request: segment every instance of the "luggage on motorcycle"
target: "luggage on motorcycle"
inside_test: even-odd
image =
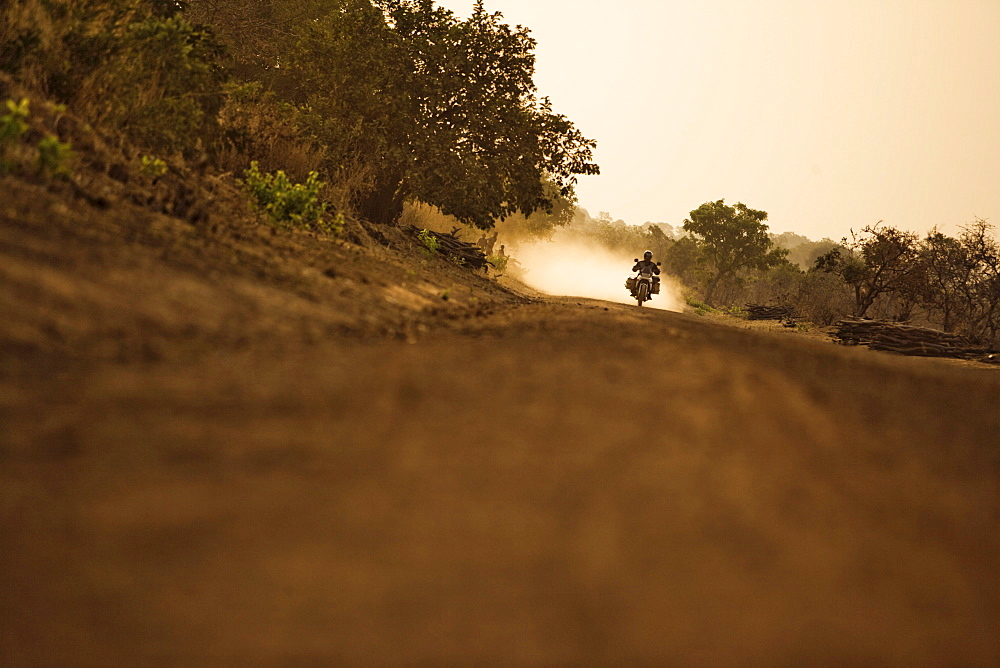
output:
[[[627,289],[634,292],[636,287],[637,279],[636,277],[630,277],[626,279],[625,286]]]
[[[651,291],[651,294],[659,294],[660,290],[660,276],[654,276],[653,279]]]

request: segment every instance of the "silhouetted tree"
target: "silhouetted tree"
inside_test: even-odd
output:
[[[816,264],[817,269],[838,274],[847,283],[852,286],[855,296],[855,316],[864,317],[879,296],[894,293],[902,293],[910,287],[910,282],[916,269],[915,260],[917,250],[916,235],[884,225],[880,221],[874,225],[866,226],[859,235],[853,232],[851,241],[843,240],[846,252],[834,249],[817,259]]]
[[[993,227],[985,220],[977,218],[971,225],[964,227],[960,240],[967,256],[968,268],[968,277],[959,291],[966,321],[964,330],[972,338],[990,341],[997,345],[1000,331],[1000,246],[992,234]]]
[[[952,332],[957,320],[961,320],[962,296],[963,286],[969,282],[974,266],[965,246],[957,239],[944,235],[935,228],[921,243],[916,258],[917,265],[915,269],[919,280],[915,281],[917,293],[921,303],[928,311],[930,319],[936,320],[935,315],[940,315],[940,323],[943,330]]]
[[[708,202],[690,212],[690,218],[684,221],[683,228],[698,238],[698,242],[713,271],[706,287],[705,302],[712,304],[716,289],[724,279],[735,277],[743,269],[766,269],[780,263],[788,251],[774,247],[767,233],[766,212],[751,209],[741,202],[731,206],[725,204],[724,199],[713,202]]]
[[[521,213],[512,214],[497,222],[496,226],[504,238],[517,237],[527,237],[539,239],[550,239],[556,230],[569,224],[574,218],[577,213],[576,200],[572,193],[565,195],[561,194],[559,187],[549,179],[543,177],[543,187],[553,202],[550,210],[538,210],[528,215]]]
[[[534,41],[526,28],[511,29],[498,13],[488,14],[480,1],[468,21],[461,21],[429,0],[335,0],[335,10],[300,27],[299,38],[282,69],[294,83],[298,103],[312,110],[312,133],[330,148],[330,170],[358,155],[366,157],[373,178],[358,194],[357,205],[364,217],[381,222],[395,222],[406,199],[415,197],[464,222],[485,229],[510,214],[550,210],[559,196],[571,198],[578,174],[598,174],[598,167],[590,161],[595,142],[584,137],[565,116],[554,113],[548,100],[536,98],[534,82]]]
[[[679,279],[684,284],[692,288],[698,287],[703,284],[705,262],[703,252],[697,241],[692,236],[684,236],[670,243],[664,250],[662,263],[664,272]]]

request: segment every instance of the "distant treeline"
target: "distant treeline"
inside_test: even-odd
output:
[[[719,247],[736,247],[748,237],[747,226],[738,223],[738,213],[713,217],[712,231],[695,224],[704,208],[719,210],[720,202],[703,205],[678,229],[662,223],[631,227],[602,213],[596,220],[582,221],[581,230],[607,247],[625,250],[649,248],[662,260],[665,271],[683,281],[691,293],[717,306],[740,307],[748,303],[783,305],[814,323],[826,325],[846,316],[893,319],[929,325],[964,335],[977,342],[1000,347],[1000,249],[991,224],[979,218],[964,226],[956,238],[934,229],[923,237],[882,223],[871,225],[836,243],[828,239],[815,242],[796,234],[767,235],[755,248],[741,248],[738,269],[720,277]],[[765,213],[753,227],[757,235],[766,234]]]
[[[478,3],[467,21],[427,0],[91,0],[7,0],[0,9],[0,68],[28,90],[61,105],[117,143],[158,160],[183,158],[240,175],[256,161],[264,172],[282,171],[300,182],[317,170],[327,199],[337,210],[380,223],[396,223],[405,202],[426,202],[468,224],[485,228],[514,212],[546,211],[572,201],[577,176],[599,172],[591,157],[595,144],[537,94],[533,81],[535,43],[526,28],[512,28]]]
[[[1000,347],[1000,249],[991,224],[979,218],[964,226],[956,238],[933,229],[924,237],[883,224],[870,225],[837,243],[827,238],[816,242],[795,233],[768,234],[766,212],[754,210],[740,203],[730,206],[721,200],[701,205],[676,227],[667,223],[627,224],[602,211],[595,218],[579,207],[569,207],[560,215],[513,216],[497,226],[503,239],[509,242],[524,238],[551,238],[555,233],[596,244],[629,258],[649,248],[667,273],[684,284],[690,299],[733,311],[750,303],[779,305],[807,320],[824,326],[846,316],[908,321],[962,334],[977,343]],[[425,207],[406,211],[413,220],[445,228],[455,222]]]
[[[581,227],[593,238],[609,248],[630,249],[651,248],[668,273],[680,279],[690,292],[717,306],[740,307],[750,303],[783,305],[809,321],[825,326],[848,315],[913,322],[961,334],[976,342],[1000,347],[1000,249],[991,224],[979,218],[964,226],[956,238],[934,229],[923,237],[878,222],[836,243],[827,239],[815,242],[796,234],[769,235],[757,250],[742,251],[741,267],[720,278],[720,262],[713,255],[713,246],[741,243],[746,231],[725,218],[716,221],[717,235],[711,236],[694,231],[695,210],[679,230],[667,225],[626,226],[603,215]],[[772,259],[760,262],[766,252],[772,253]]]

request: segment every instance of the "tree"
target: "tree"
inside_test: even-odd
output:
[[[550,239],[557,229],[564,227],[572,221],[577,212],[575,195],[565,196],[561,195],[558,187],[547,178],[543,186],[546,190],[553,203],[550,210],[537,210],[529,215],[518,213],[508,216],[496,225],[497,229],[504,238],[521,237],[526,237],[538,239]]]
[[[767,232],[768,228],[764,223],[767,217],[767,212],[751,209],[741,202],[731,207],[721,200],[709,202],[690,212],[690,218],[684,221],[683,229],[697,236],[701,248],[712,269],[706,290],[705,301],[711,304],[718,286],[724,279],[736,277],[741,270],[752,269],[765,269],[779,264],[787,253],[784,249],[774,248]]]
[[[951,331],[960,317],[962,287],[967,284],[974,266],[964,245],[958,240],[940,233],[935,227],[921,244],[916,258],[917,264],[916,271],[920,280],[915,281],[920,302],[932,314],[940,314],[943,331]]]
[[[852,241],[842,240],[847,252],[834,249],[817,259],[816,266],[818,270],[836,273],[855,290],[855,316],[863,318],[880,295],[899,293],[904,295],[913,285],[917,247],[917,237],[912,233],[885,226],[880,221],[874,225],[866,226],[858,236],[852,230]]]
[[[429,0],[338,0],[334,11],[301,27],[300,37],[284,69],[293,80],[298,102],[313,111],[312,133],[331,148],[332,165],[356,155],[366,155],[374,176],[358,193],[357,206],[363,216],[378,222],[395,222],[406,199],[413,198],[435,206],[462,222],[486,229],[509,214],[550,210],[557,200],[548,184],[554,184],[557,195],[572,198],[577,175],[600,172],[591,159],[595,142],[584,137],[567,118],[553,112],[548,99],[535,97],[533,40],[526,28],[511,28],[477,2],[472,16],[464,22]]]
[[[654,253],[654,258],[662,260],[667,250],[674,242],[673,238],[667,234],[659,224],[652,223],[648,223],[641,228],[645,230],[646,236],[646,240],[645,247]]]
[[[964,227],[960,240],[968,259],[968,278],[962,285],[960,291],[960,300],[966,316],[965,332],[974,339],[985,340],[997,344],[1000,331],[1000,246],[992,234],[993,227],[985,220],[977,218],[972,225]]]
[[[323,0],[256,0],[252,3],[241,0],[190,0],[187,4],[185,15],[192,22],[210,25],[226,44],[229,61],[228,66],[234,76],[240,79],[270,82],[280,71],[287,44],[294,41],[297,27],[329,12]],[[170,0],[157,0],[164,3]]]
[[[668,274],[675,277],[687,286],[693,288],[702,284],[704,280],[704,269],[705,261],[703,251],[697,241],[691,236],[683,236],[670,243],[664,248],[662,256],[663,270]]]

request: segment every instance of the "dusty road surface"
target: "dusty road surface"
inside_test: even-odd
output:
[[[650,663],[672,665],[996,665],[1000,658],[1000,373],[991,368],[885,355],[788,335],[741,330],[691,316],[577,299],[553,299],[498,308],[493,314],[405,341],[334,340],[290,347],[229,349],[188,360],[93,364],[58,372],[9,374],[0,385],[0,557],[0,663],[7,664],[564,664]]]
[[[759,332],[687,315],[577,299],[530,300],[436,256],[393,229],[356,225],[336,239],[276,230],[249,215],[243,196],[218,179],[193,180],[207,192],[204,216],[174,217],[153,210],[140,180],[82,182],[109,202],[92,206],[64,188],[0,178],[0,565],[0,665],[598,664],[733,665],[998,665],[1000,657],[1000,370],[989,366],[902,357],[843,347],[793,331]]]

